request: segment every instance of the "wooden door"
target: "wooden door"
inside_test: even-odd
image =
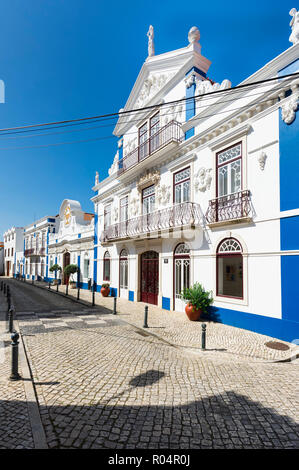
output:
[[[156,305],[158,304],[159,280],[159,256],[157,252],[152,251],[148,251],[141,255],[141,301],[144,302]]]

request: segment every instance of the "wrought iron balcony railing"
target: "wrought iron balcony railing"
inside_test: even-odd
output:
[[[172,121],[167,124],[145,141],[128,154],[119,160],[118,173],[120,174],[144,160],[154,153],[167,145],[172,142],[180,142],[182,138],[182,134],[181,127],[179,123],[175,121]]]
[[[44,247],[32,247],[34,248],[26,249],[25,248],[24,255],[25,257],[32,256],[41,256],[45,255],[46,251],[46,248]]]
[[[111,225],[102,232],[101,239],[102,242],[131,237],[136,237],[165,230],[187,226],[198,226],[202,225],[203,217],[199,204],[188,202],[183,203],[179,203],[167,208],[133,218],[126,221]]]
[[[250,192],[249,190],[245,190],[217,198],[209,201],[209,205],[208,209],[206,213],[206,219],[209,224],[220,222],[226,222],[240,219],[247,218],[251,215],[252,210]]]

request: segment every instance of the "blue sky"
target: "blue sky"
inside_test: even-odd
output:
[[[2,0],[0,27],[0,77],[6,84],[6,102],[0,105],[0,128],[83,117],[118,111],[124,105],[147,54],[147,32],[150,24],[154,25],[156,55],[188,45],[187,34],[192,25],[198,26],[201,36],[202,54],[212,61],[208,76],[218,82],[226,78],[236,85],[290,46],[289,9],[299,6],[293,2],[270,1],[232,2],[186,2],[175,0],[127,1],[73,0]],[[113,125],[107,127],[84,131],[33,137],[0,136],[0,157],[1,161],[0,182],[0,240],[4,231],[14,225],[24,226],[43,216],[57,214],[63,198],[79,199],[84,210],[93,211],[91,200],[95,170],[104,178],[116,152],[116,138],[89,142],[33,148],[23,148],[80,140],[96,139],[112,135]]]

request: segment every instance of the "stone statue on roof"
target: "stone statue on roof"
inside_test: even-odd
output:
[[[299,11],[296,10],[296,8],[292,8],[289,13],[292,18],[290,25],[292,29],[292,32],[289,38],[289,41],[294,45],[298,43],[299,43]]]
[[[151,57],[155,55],[154,42],[154,29],[152,25],[150,25],[149,30],[147,33],[148,39],[148,57]]]

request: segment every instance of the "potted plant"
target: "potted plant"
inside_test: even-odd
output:
[[[103,297],[107,297],[109,295],[110,291],[110,287],[109,283],[103,283],[101,287],[101,290],[100,291]]]
[[[59,283],[59,279],[57,279],[57,272],[61,272],[62,270],[61,266],[57,265],[59,264],[55,264],[51,266],[49,270],[51,272],[55,272],[55,279],[53,279],[53,285],[57,285]]]
[[[213,300],[212,293],[211,291],[206,291],[201,284],[197,282],[189,288],[185,288],[182,293],[182,298],[188,302],[185,308],[186,313],[190,321],[197,321],[200,317],[202,313],[207,313],[208,307],[212,304]]]
[[[68,278],[68,283],[71,288],[76,288],[76,283],[73,278],[73,275],[79,271],[79,269],[77,265],[75,264],[68,264],[70,265],[65,266],[64,271],[65,274]],[[70,279],[71,276],[71,281]]]

